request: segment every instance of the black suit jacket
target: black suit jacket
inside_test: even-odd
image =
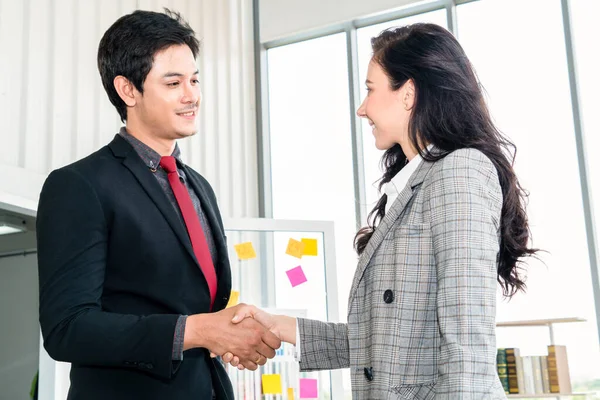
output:
[[[194,349],[186,351],[182,362],[171,361],[175,326],[180,314],[209,313],[210,301],[208,286],[195,257],[186,229],[156,179],[129,143],[118,135],[110,144],[82,160],[52,172],[45,182],[40,197],[37,220],[40,308],[40,320],[45,348],[53,359],[72,363],[69,399],[125,399],[210,399],[213,387],[218,399],[234,399],[230,382],[221,363],[210,358],[207,349]],[[226,306],[230,294],[231,278],[224,231],[214,192],[207,181],[189,167],[183,168],[201,202],[213,233],[219,258],[215,265],[219,285],[213,311],[221,310]]]

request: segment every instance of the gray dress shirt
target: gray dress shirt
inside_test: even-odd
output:
[[[174,208],[181,222],[185,228],[185,223],[177,202],[167,177],[167,172],[159,166],[161,157],[158,153],[142,142],[128,133],[125,127],[122,127],[119,133],[134,149],[156,178],[158,182]],[[217,251],[211,229],[198,197],[194,190],[189,183],[184,172],[181,168],[182,162],[180,157],[181,153],[179,147],[176,145],[172,155],[177,160],[178,174],[188,191],[206,237],[210,253],[214,264]],[[178,319],[176,326],[173,345],[172,359],[178,361],[183,359],[183,345],[185,328],[187,315],[181,315]]]

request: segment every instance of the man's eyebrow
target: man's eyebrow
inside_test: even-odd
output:
[[[177,72],[166,72],[162,77],[162,78],[179,77],[183,77],[184,75],[184,74]],[[191,75],[195,75],[199,74],[199,70],[198,69]]]

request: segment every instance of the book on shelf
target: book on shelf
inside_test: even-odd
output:
[[[523,391],[520,392],[520,394],[535,394],[535,387],[533,371],[533,363],[532,356],[523,356],[522,359],[523,368],[524,382]]]
[[[550,393],[549,375],[548,370],[548,356],[542,356],[541,360],[542,370],[542,375],[543,393]]]
[[[498,348],[497,353],[497,368],[498,376],[502,385],[504,389],[505,393],[509,394],[509,387],[508,374],[507,365],[506,348]]]
[[[531,356],[532,362],[533,381],[534,385],[534,394],[544,394],[543,387],[542,370],[541,357],[543,356]]]
[[[508,380],[509,392],[511,394],[518,394],[521,386],[519,384],[517,369],[517,363],[516,359],[520,356],[519,348],[505,348],[506,355]]]
[[[522,358],[520,354],[515,356],[516,360],[517,378],[518,386],[519,390],[518,393],[524,393],[524,382],[523,363]],[[520,350],[516,349],[517,353]]]
[[[558,393],[572,393],[568,363],[565,346],[551,345],[548,348],[548,355],[521,356],[519,348],[499,348],[497,355],[498,376],[507,394],[524,394],[528,395]]]
[[[548,345],[548,356],[547,360],[549,384],[551,393],[571,393],[572,391],[566,348],[565,346],[559,345]]]

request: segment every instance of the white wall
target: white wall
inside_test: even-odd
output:
[[[0,400],[28,400],[32,380],[38,368],[39,329],[38,320],[38,287],[37,264],[35,255],[8,257],[0,258]]]
[[[202,41],[202,50],[198,61],[203,97],[200,131],[194,138],[180,142],[185,162],[203,174],[212,184],[219,198],[222,214],[227,217],[258,217],[258,190],[255,115],[254,55],[252,1],[243,0],[0,0],[0,150],[0,208],[34,216],[40,190],[45,178],[50,171],[84,157],[110,141],[121,125],[117,113],[104,92],[96,66],[96,52],[101,35],[119,17],[136,9],[160,10],[164,5],[182,13]],[[0,399],[26,399],[38,362],[38,348],[41,369],[46,372],[40,376],[40,399],[64,399],[68,388],[68,364],[54,363],[40,346],[37,301],[37,270],[34,256],[29,256],[16,263],[11,257],[0,260]],[[15,324],[5,324],[4,313],[9,313]],[[36,242],[31,234],[22,237],[24,243]],[[13,241],[3,248],[11,248],[18,244]],[[18,327],[20,335],[17,339],[14,331]]]
[[[252,4],[249,0],[53,0],[0,0],[0,183],[0,203],[13,204],[34,208],[44,179],[50,171],[87,155],[111,140],[121,124],[102,87],[96,65],[96,52],[101,35],[118,17],[137,8],[155,10],[167,6],[183,13],[204,43],[199,62],[204,101],[200,133],[191,139],[181,142],[184,161],[205,175],[215,188],[224,215],[231,217],[254,217],[258,215],[257,165],[255,121]]]
[[[260,42],[266,42],[287,37],[292,35],[299,34],[336,24],[398,8],[413,3],[417,4],[418,0],[259,0]]]

